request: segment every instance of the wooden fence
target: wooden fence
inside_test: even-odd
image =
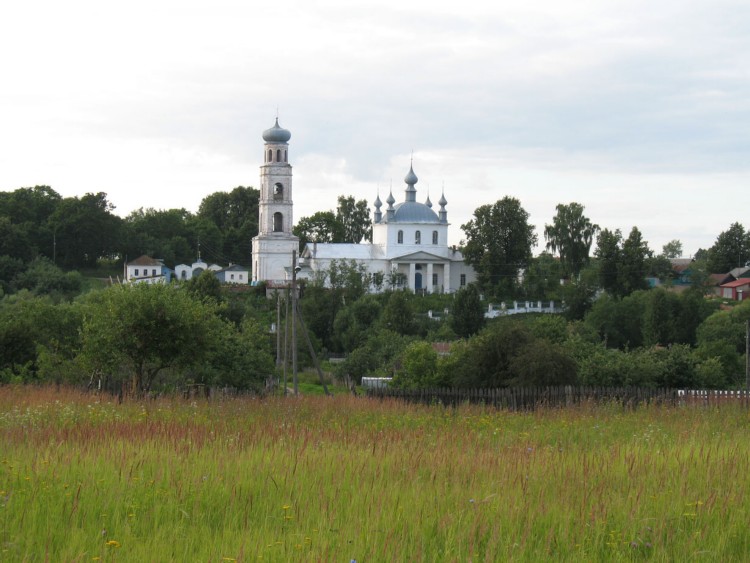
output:
[[[612,402],[632,407],[644,404],[656,404],[677,405],[681,404],[702,405],[716,405],[728,403],[739,403],[750,408],[750,391],[683,390],[659,388],[620,387],[560,386],[558,387],[519,387],[488,389],[457,389],[453,388],[417,389],[379,388],[367,389],[365,392],[368,397],[381,398],[395,398],[409,402],[453,406],[467,403],[472,404],[480,404],[508,410],[533,410],[540,407],[558,408],[585,403],[597,403]]]

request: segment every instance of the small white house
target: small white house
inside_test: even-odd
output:
[[[237,264],[233,264],[225,268],[218,270],[215,274],[221,283],[230,284],[236,284],[247,285],[250,280],[250,272],[249,268]]]
[[[125,273],[125,278],[128,283],[170,283],[172,271],[166,267],[161,259],[156,259],[144,255],[126,264]]]

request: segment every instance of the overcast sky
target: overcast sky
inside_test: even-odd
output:
[[[568,0],[468,2],[367,0],[258,2],[132,0],[128,2],[28,0],[3,3],[0,13],[0,191],[45,184],[67,197],[105,191],[121,216],[141,207],[197,209],[204,196],[241,185],[258,187],[263,151],[262,131],[272,126],[278,109],[280,124],[291,131],[290,157],[296,218],[335,208],[338,194],[370,201],[392,189],[401,202],[412,150],[419,199],[437,201],[444,188],[453,244],[458,244],[475,208],[509,195],[520,199],[544,246],[543,231],[559,203],[580,202],[593,223],[627,233],[636,224],[654,251],[673,238],[682,240],[686,256],[710,245],[735,220],[750,228],[750,3],[730,0]]]

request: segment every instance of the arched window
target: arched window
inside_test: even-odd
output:
[[[282,200],[283,198],[283,186],[281,183],[277,183],[274,185],[273,194],[273,199],[276,200]]]
[[[286,159],[288,158],[287,155],[287,150],[285,150],[284,153],[284,161],[285,163],[289,160]]]
[[[273,216],[273,232],[283,232],[283,216],[281,212],[276,212]]]
[[[399,244],[403,244],[403,231],[399,229],[398,234],[397,243]]]
[[[276,157],[277,162],[281,162],[281,150],[279,149],[277,149],[277,159]]]
[[[433,245],[437,245],[438,243],[438,231],[433,231],[432,236],[432,243]]]
[[[272,160],[272,150],[270,149],[269,148],[267,158],[267,162],[271,162]]]
[[[416,231],[415,234],[415,244],[421,244],[421,233],[420,231]]]

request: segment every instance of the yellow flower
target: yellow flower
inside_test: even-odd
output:
[[[109,546],[107,547],[119,548],[121,545],[118,541],[114,540],[108,540],[105,545]]]
[[[288,510],[290,507],[290,505],[285,505],[281,508],[284,510]]]

